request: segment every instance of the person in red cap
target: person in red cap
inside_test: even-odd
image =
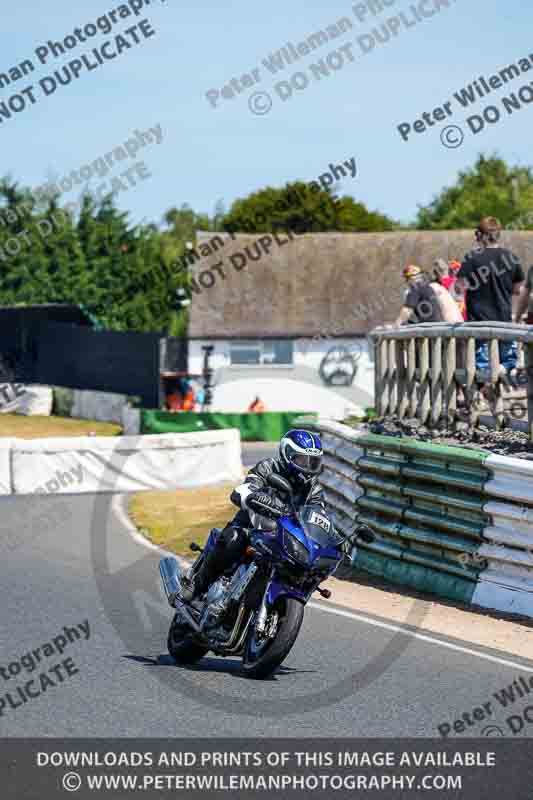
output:
[[[450,294],[458,305],[461,314],[464,320],[467,320],[465,291],[459,288],[457,281],[457,273],[461,266],[461,262],[454,260],[448,263],[443,259],[437,259],[434,263],[434,274],[435,278]]]

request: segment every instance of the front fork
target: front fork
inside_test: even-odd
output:
[[[263,635],[265,631],[267,623],[269,611],[268,600],[268,595],[274,571],[272,568],[270,573],[257,615],[254,624],[256,631],[261,635]]]
[[[296,599],[305,605],[309,598],[309,593],[305,593],[293,588],[288,588],[277,580],[275,573],[275,567],[272,566],[268,579],[261,603],[254,622],[254,626],[257,632],[262,636],[267,630],[268,621],[270,613],[275,613],[275,608],[277,603],[280,598],[285,597]]]

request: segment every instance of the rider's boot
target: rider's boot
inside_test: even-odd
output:
[[[182,577],[182,584],[181,597],[187,602],[191,602],[196,598],[206,592],[210,585],[222,575],[238,558],[246,545],[247,539],[245,530],[230,523],[223,529],[212,550],[206,553],[197,572],[190,571]]]
[[[206,554],[197,572],[193,574],[191,570],[182,576],[180,597],[187,602],[191,602],[196,598],[206,592],[210,584],[219,577],[223,570],[219,566],[216,549],[214,549]]]

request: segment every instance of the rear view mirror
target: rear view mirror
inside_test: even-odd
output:
[[[361,525],[356,532],[356,539],[359,539],[368,544],[373,543],[376,537],[374,533],[369,527],[365,525]]]

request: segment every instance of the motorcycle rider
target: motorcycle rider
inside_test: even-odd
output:
[[[205,593],[211,584],[240,559],[248,543],[248,529],[254,527],[249,513],[257,513],[264,517],[274,518],[287,511],[286,503],[282,501],[268,483],[268,476],[274,474],[286,478],[293,490],[293,502],[297,508],[305,504],[317,505],[317,510],[326,512],[323,492],[317,478],[322,468],[323,452],[320,437],[316,434],[300,429],[287,431],[280,441],[278,458],[261,459],[248,473],[244,482],[233,490],[230,499],[240,510],[221,532],[213,549],[205,555],[197,572],[190,572],[182,577],[181,598],[188,602]]]

